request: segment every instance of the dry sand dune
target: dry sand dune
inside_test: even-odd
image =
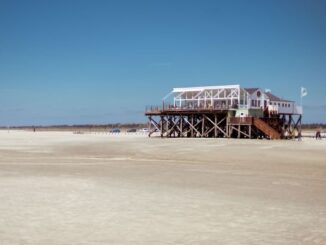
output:
[[[295,141],[241,140],[221,139],[171,139],[149,138],[143,135],[74,134],[67,132],[48,132],[0,131],[0,244],[178,244],[326,244],[326,140],[305,139],[301,142]]]

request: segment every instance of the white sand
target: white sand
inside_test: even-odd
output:
[[[293,141],[242,140],[214,139],[169,139],[151,138],[141,135],[74,134],[67,132],[48,132],[0,131],[0,244],[175,244],[326,244],[326,140],[305,139],[301,142]]]

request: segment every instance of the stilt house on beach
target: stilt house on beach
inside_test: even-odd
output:
[[[259,88],[243,88],[239,85],[226,85],[224,86],[215,86],[174,88],[168,95],[163,98],[163,102],[161,106],[151,106],[146,108],[145,114],[149,119],[150,128],[149,137],[155,133],[159,133],[161,137],[211,137],[244,138],[268,138],[272,139],[291,138],[301,135],[302,107],[296,105],[294,101],[283,99]]]

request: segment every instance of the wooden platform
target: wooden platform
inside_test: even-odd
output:
[[[146,110],[145,112],[145,116],[151,116],[170,115],[183,115],[202,114],[225,114],[230,110],[228,109],[207,109],[201,108],[195,109],[191,109],[185,108],[187,109],[179,108],[174,108],[168,109],[170,108],[167,108],[163,109],[158,109]]]
[[[255,117],[251,116],[245,117],[236,117],[234,111],[236,109],[220,108],[168,108],[152,107],[144,112],[149,119],[149,125],[150,129],[149,136],[155,133],[159,133],[161,137],[208,137],[245,138],[267,138],[271,139],[292,138],[297,136],[301,130],[301,116],[295,121],[291,115],[272,115],[264,117]]]

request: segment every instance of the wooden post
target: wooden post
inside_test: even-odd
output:
[[[178,127],[174,127],[174,137],[178,136],[177,135],[176,128]],[[174,119],[174,124],[177,124],[177,120],[175,115],[174,117],[173,121]]]
[[[191,118],[191,123],[193,127],[194,124],[194,116],[192,113]],[[194,131],[192,126],[191,129],[191,137],[194,137]]]
[[[171,136],[173,133],[173,137],[175,137],[175,125],[174,127],[175,121],[175,116],[172,116],[171,119],[171,124],[170,129],[172,133]]]
[[[238,125],[238,138],[240,138],[240,127],[241,127],[239,123]]]
[[[300,115],[298,121],[298,126],[299,124],[298,131],[298,137],[301,138],[302,136],[302,132],[301,123],[302,115]]]
[[[152,129],[151,131],[152,126],[152,122],[150,121],[152,121],[152,117],[150,115],[149,117],[149,126],[148,124],[149,132],[148,137],[152,136],[151,135],[151,133]]]
[[[165,117],[161,116],[160,126],[161,138],[163,137],[163,133],[164,127],[163,129],[163,124],[164,120],[163,122],[164,118]]]
[[[204,137],[205,129],[205,117],[203,113],[202,118],[202,137]]]
[[[214,125],[215,130],[214,128],[214,135],[216,139],[217,136],[217,127]],[[217,116],[218,115],[214,114],[214,121],[216,125],[217,123]]]
[[[169,132],[169,124],[170,118],[171,117],[167,116],[166,125],[166,132]],[[169,137],[168,133],[166,136]]]
[[[229,121],[227,117],[226,120],[226,133],[228,138],[230,138],[229,129],[229,125],[228,121]]]
[[[293,138],[294,134],[293,136],[294,130],[292,130],[292,115],[289,115],[289,125],[290,137]]]
[[[180,117],[180,137],[183,137],[183,118],[181,114]]]

